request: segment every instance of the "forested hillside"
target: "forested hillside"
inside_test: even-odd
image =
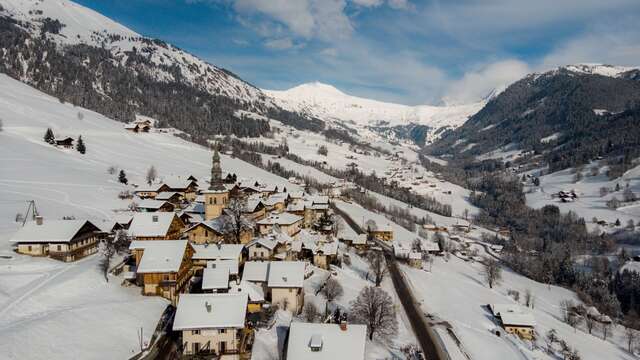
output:
[[[584,164],[598,157],[608,158],[612,165],[619,164],[639,155],[640,128],[638,114],[640,103],[640,70],[623,71],[612,76],[576,71],[575,67],[567,67],[541,74],[530,75],[508,87],[504,92],[492,100],[480,111],[461,127],[443,135],[442,139],[428,149],[429,153],[439,155],[450,154],[458,158],[482,155],[495,150],[507,148],[542,154],[551,171]]]
[[[146,38],[117,29],[112,33],[107,30],[79,35],[74,39],[63,30],[68,26],[62,21],[48,17],[40,10],[29,10],[29,21],[0,7],[0,71],[67,102],[91,109],[123,122],[132,121],[136,113],[159,119],[161,125],[175,127],[197,137],[206,137],[216,134],[230,134],[242,137],[265,135],[270,129],[267,119],[261,116],[252,116],[246,112],[256,113],[299,128],[323,129],[324,125],[321,121],[304,117],[282,109],[273,103],[258,89],[244,82],[228,71],[214,67],[162,41]],[[59,3],[46,4],[54,7]]]

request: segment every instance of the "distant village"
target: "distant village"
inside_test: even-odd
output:
[[[164,297],[176,310],[170,330],[180,338],[179,351],[186,357],[194,355],[225,359],[250,359],[255,328],[278,309],[300,316],[304,308],[304,283],[317,268],[331,271],[332,266],[341,266],[349,255],[341,249],[352,249],[359,253],[381,251],[383,246],[391,249],[396,258],[417,269],[424,269],[430,256],[444,256],[444,242],[419,238],[409,247],[395,241],[391,225],[368,223],[364,233],[348,237],[340,236],[340,223],[332,205],[332,199],[340,195],[336,192],[323,195],[288,189],[286,184],[271,184],[255,180],[238,179],[233,173],[222,174],[218,150],[213,151],[210,182],[187,174],[179,178],[137,186],[133,191],[132,212],[120,214],[109,224],[95,224],[87,220],[52,220],[37,216],[16,233],[12,240],[18,253],[33,256],[45,256],[65,262],[73,262],[101,251],[108,254],[100,263],[105,275],[117,276],[126,287],[138,287],[143,295]],[[296,322],[291,325],[286,346],[286,359],[364,359],[367,325],[349,324],[345,314],[336,314],[318,323]],[[521,308],[489,305],[492,313],[508,332],[526,339],[532,339],[535,320]],[[473,259],[468,243],[456,234],[469,232],[470,224],[450,228],[425,224],[422,229],[461,244],[457,256],[466,260]],[[114,253],[125,253],[122,261],[111,261]],[[502,248],[497,246],[490,250],[498,254]],[[142,127],[131,131],[145,131],[145,122]]]

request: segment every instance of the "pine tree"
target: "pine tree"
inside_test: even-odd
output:
[[[86,147],[82,139],[82,136],[79,136],[76,147],[76,150],[82,154],[85,154],[86,152]]]
[[[128,182],[126,175],[124,171],[125,170],[120,170],[118,178],[119,182],[123,184],[127,184]]]
[[[50,144],[53,144],[54,142],[55,137],[53,132],[51,128],[47,128],[46,132],[44,136],[44,141]]]

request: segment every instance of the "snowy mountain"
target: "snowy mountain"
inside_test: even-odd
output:
[[[428,105],[412,106],[384,102],[348,95],[330,85],[315,82],[300,85],[285,91],[263,90],[266,94],[274,98],[277,104],[285,109],[309,115],[327,121],[353,125],[361,127],[393,127],[413,125],[424,126],[430,128],[430,135],[442,128],[455,128],[461,125],[484,106],[484,101],[466,105],[444,106],[432,106]]]
[[[588,163],[592,158],[633,158],[638,156],[640,133],[637,123],[640,118],[640,78],[638,69],[592,64],[579,64],[562,67],[543,73],[531,74],[516,82],[496,97],[488,102],[486,106],[462,126],[444,136],[427,150],[435,155],[450,154],[461,157],[476,156],[480,159],[495,158],[496,154],[533,152],[544,155],[550,169],[554,171]]]
[[[321,131],[324,124],[318,120],[306,118],[282,109],[261,91],[228,71],[215,66],[160,40],[145,37],[87,8],[67,0],[5,0],[0,5],[0,71],[64,101],[88,108],[120,121],[131,121],[138,115],[146,115],[159,120],[160,124],[177,128],[192,136],[193,140],[202,142],[214,135],[259,136],[270,131],[269,119],[274,119],[291,126]]]

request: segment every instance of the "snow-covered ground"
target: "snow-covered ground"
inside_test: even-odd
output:
[[[618,218],[622,226],[617,229],[625,227],[629,219],[636,223],[640,222],[640,203],[625,204],[617,209],[608,208],[606,203],[614,197],[623,201],[623,193],[628,183],[630,188],[636,195],[640,197],[640,165],[627,171],[620,179],[609,180],[606,174],[606,168],[595,162],[584,167],[582,180],[575,182],[575,169],[568,169],[540,177],[540,188],[532,187],[527,188],[532,190],[526,194],[527,204],[532,207],[539,208],[549,204],[557,205],[563,212],[573,211],[579,216],[585,219],[590,229],[597,228],[606,231],[616,229],[607,226],[602,228],[592,222],[593,217],[611,224],[615,223]],[[560,199],[552,196],[562,190],[567,191],[575,190],[578,197],[574,202],[562,203]],[[592,167],[599,167],[599,175],[591,176],[590,172]],[[609,189],[609,193],[604,196],[599,195],[602,187]],[[622,190],[615,191],[617,183]]]
[[[142,297],[138,288],[123,288],[115,277],[107,284],[97,269],[98,256],[93,256],[74,263],[64,263],[44,258],[36,258],[15,254],[8,241],[21,224],[14,222],[16,214],[26,212],[28,200],[35,200],[38,211],[46,219],[61,219],[64,215],[90,219],[98,224],[116,215],[115,209],[125,209],[130,201],[118,200],[117,195],[121,190],[132,189],[117,182],[117,174],[108,174],[107,169],[112,166],[125,170],[130,183],[143,183],[146,170],[154,164],[160,176],[166,179],[194,175],[205,185],[210,172],[211,151],[173,136],[159,133],[137,134],[126,132],[122,124],[90,111],[65,104],[4,75],[0,75],[0,112],[4,128],[0,136],[0,251],[0,355],[10,359],[80,359],[127,358],[139,347],[136,332],[142,327],[148,341],[167,303],[159,297]],[[222,155],[222,171],[235,172],[239,178],[257,178],[277,184],[287,184],[288,189],[299,190],[296,186],[279,177],[238,160]],[[53,147],[42,140],[47,127],[51,127],[56,136],[83,136],[88,152],[83,156],[74,149],[65,150]],[[81,121],[76,114],[80,112],[84,115]]]
[[[410,280],[414,291],[423,301],[423,312],[436,315],[450,324],[466,349],[474,360],[492,359],[556,359],[539,349],[532,351],[531,343],[524,342],[512,336],[504,335],[498,337],[490,331],[498,328],[486,306],[488,304],[516,304],[514,300],[507,295],[507,290],[512,289],[520,292],[522,304],[523,295],[527,289],[532,291],[534,298],[534,308],[524,308],[535,316],[538,346],[544,346],[544,337],[548,330],[555,329],[559,337],[578,350],[583,359],[633,359],[633,356],[624,350],[625,346],[622,330],[618,327],[607,341],[602,340],[600,332],[596,330],[592,336],[580,329],[575,330],[562,321],[560,302],[567,299],[578,301],[575,293],[569,290],[536,282],[506,269],[502,272],[503,282],[491,290],[484,282],[481,274],[482,264],[466,262],[452,255],[448,262],[443,258],[436,258],[431,272],[410,268],[404,265],[403,270]],[[475,246],[483,255],[483,247]]]
[[[409,345],[417,345],[417,341],[410,327],[409,322],[398,299],[390,279],[386,278],[380,286],[393,297],[398,316],[398,333],[390,344],[382,344],[378,342],[366,340],[366,360],[383,359],[405,359],[399,348]],[[332,267],[332,277],[339,281],[345,293],[330,305],[328,310],[333,311],[336,307],[340,307],[341,311],[348,311],[350,307],[350,302],[354,300],[365,286],[374,286],[373,282],[366,278],[369,271],[369,264],[352,250],[349,254],[351,261],[351,265],[343,264],[342,268]],[[253,350],[252,359],[257,360],[269,360],[274,359],[273,354],[277,354],[277,346],[282,346],[283,329],[288,328],[290,321],[305,321],[301,318],[292,318],[290,313],[280,311],[276,314],[274,326],[269,329],[262,329],[258,330]],[[305,303],[310,302],[314,304],[320,312],[324,313],[326,299],[320,294],[316,295],[317,290],[326,280],[330,273],[328,271],[313,267],[313,275],[305,281]],[[346,247],[341,246],[341,250],[346,252]]]

